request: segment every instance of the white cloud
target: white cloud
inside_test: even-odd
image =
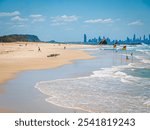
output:
[[[28,19],[26,18],[21,18],[20,16],[16,16],[12,18],[11,17],[11,21],[19,21],[17,22],[24,21],[28,21]]]
[[[23,28],[27,26],[23,24],[18,24],[16,25],[12,25],[11,28]]]
[[[8,17],[20,15],[20,12],[19,11],[15,11],[13,12],[0,12],[0,17],[6,17],[7,16]]]
[[[51,25],[53,26],[66,25],[66,23],[58,23],[52,22]]]
[[[35,23],[33,22],[41,22],[45,21],[44,15],[43,17],[41,14],[33,14],[29,16],[34,20],[31,22]]]
[[[98,23],[113,23],[114,21],[110,18],[106,19],[92,19],[84,21],[86,23],[93,23],[91,24]]]
[[[143,25],[143,22],[139,21],[141,20],[136,20],[138,21],[134,21],[127,24],[130,26],[135,25]]]
[[[29,16],[33,18],[39,18],[43,16],[40,14],[33,14]]]
[[[78,20],[78,17],[74,15],[69,16],[65,15],[63,15],[61,16],[51,17],[52,21],[51,19],[52,24],[50,25],[61,25],[66,24],[72,22],[74,22]]]

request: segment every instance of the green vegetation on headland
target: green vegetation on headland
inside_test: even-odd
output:
[[[37,36],[33,35],[26,34],[22,35],[24,34],[14,34],[10,35],[0,36],[0,42],[19,42],[17,41],[22,42],[40,42],[40,40]]]

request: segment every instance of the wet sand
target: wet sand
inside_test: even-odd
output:
[[[42,69],[53,68],[66,64],[72,63],[73,60],[80,59],[88,59],[93,58],[86,53],[82,51],[76,50],[70,50],[70,48],[80,48],[85,46],[81,45],[65,45],[61,44],[61,45],[56,44],[40,43],[24,43],[19,42],[17,43],[3,43],[3,45],[0,44],[0,69],[1,74],[0,77],[0,83],[4,83],[6,81],[15,77],[16,73],[25,70],[33,70]],[[55,57],[48,57],[52,54],[57,54],[59,55]],[[38,51],[38,46],[40,49],[40,51]],[[64,49],[65,46],[68,49]],[[2,92],[1,88],[0,91],[1,92]]]
[[[2,88],[0,88],[0,94],[4,92],[4,89]]]
[[[30,70],[36,70],[56,68],[63,65],[67,64],[71,64],[74,60],[85,59],[90,59],[94,58],[85,52],[77,49],[78,48],[92,47],[93,46],[79,45],[70,45],[58,44],[38,43],[30,43],[18,42],[16,43],[5,43],[4,45],[0,44],[0,61],[1,59],[0,66],[0,73],[1,71],[0,80],[0,96],[7,95],[8,99],[9,97],[9,92],[11,93],[10,96],[13,92],[13,85],[9,84],[9,86],[6,85],[8,88],[12,87],[12,90],[8,92],[6,87],[4,85],[8,83],[7,82],[15,80],[16,76],[20,72]],[[38,108],[36,112],[79,112],[83,110],[75,110],[58,107],[57,106],[48,104],[44,101],[42,101],[43,105],[50,106],[45,110],[46,109],[39,110]],[[3,101],[3,98],[0,98],[1,100],[0,112],[13,112],[17,110],[14,108],[9,108],[13,110],[6,109],[10,107],[8,106],[10,105],[3,107],[2,103],[5,102],[4,104],[11,103],[11,99],[10,101]],[[17,88],[16,89],[17,93],[15,94],[19,94],[19,93],[18,89],[22,89],[22,85],[20,85],[18,81],[16,81],[18,82],[14,85],[19,87]],[[22,110],[16,112],[34,112],[29,110],[26,111],[26,109],[22,108]],[[52,54],[59,54],[59,55],[55,57],[47,57]],[[36,92],[39,94],[35,95],[38,97],[43,96],[40,92]],[[38,51],[38,47],[40,47],[40,51]],[[21,101],[19,99],[15,99],[13,100],[17,100]],[[50,108],[52,110],[47,110]],[[25,84],[24,87],[27,83],[23,83]],[[30,91],[29,89],[26,91]],[[29,106],[32,104],[28,104]],[[33,78],[35,77],[30,77]],[[13,99],[11,96],[10,97]]]

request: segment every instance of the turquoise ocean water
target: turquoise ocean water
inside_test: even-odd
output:
[[[111,46],[103,46],[99,48],[83,49],[89,52],[93,55],[97,57],[96,63],[92,63],[93,68],[95,66],[99,66],[97,70],[92,71],[84,76],[76,76],[69,78],[44,81],[37,82],[35,87],[39,90],[44,94],[49,96],[44,101],[63,107],[70,108],[75,108],[84,110],[90,112],[150,112],[150,46],[144,44],[141,45],[127,46],[127,51],[121,51],[120,47],[117,49],[113,50]],[[83,69],[81,68],[74,67],[79,71]],[[128,56],[129,60],[126,60],[126,56]]]

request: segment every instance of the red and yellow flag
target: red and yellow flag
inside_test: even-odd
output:
[[[126,50],[126,46],[127,45],[123,46],[122,50]]]
[[[118,46],[115,44],[114,43],[113,48],[116,48]]]

